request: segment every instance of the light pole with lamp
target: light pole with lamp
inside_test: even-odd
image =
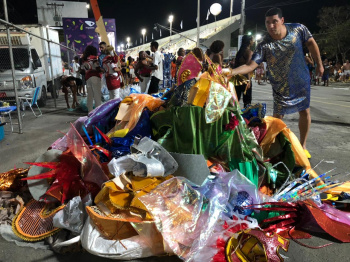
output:
[[[233,7],[233,0],[231,0],[230,3],[230,19],[232,17]]]
[[[168,20],[170,24],[170,39],[171,41],[172,29],[172,24],[174,17],[173,15],[170,15]]]
[[[126,39],[127,43],[127,47],[125,48],[129,48],[130,46],[130,37],[127,37]]]
[[[218,3],[215,3],[211,5],[210,8],[210,13],[214,15],[215,19],[215,32],[216,30],[216,16],[220,14],[222,10],[222,6]]]
[[[257,45],[258,39],[259,41],[262,37],[262,35],[260,34],[256,34],[255,39],[255,46],[257,46]]]
[[[143,38],[143,44],[145,44],[145,39],[146,29],[142,29],[141,31]]]
[[[121,52],[125,51],[123,50],[124,48],[124,44],[123,43],[119,46],[121,46]]]
[[[216,21],[216,16],[220,14],[222,10],[222,6],[218,3],[215,3],[211,5],[210,8],[210,13],[214,15],[215,19],[215,23]]]

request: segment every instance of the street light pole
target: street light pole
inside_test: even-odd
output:
[[[199,47],[200,31],[200,0],[198,0],[197,9],[197,45],[195,46]]]
[[[130,37],[128,37],[126,38],[127,44],[127,48],[130,48],[130,43],[129,45],[130,41]]]
[[[243,35],[244,33],[245,17],[245,0],[242,0],[241,3],[241,22],[239,32],[240,35]]]
[[[143,36],[143,44],[145,44],[145,37],[146,29],[142,29],[141,32]]]
[[[231,0],[230,3],[230,19],[232,17],[233,5],[233,0]]]
[[[170,39],[171,41],[172,29],[172,24],[174,17],[173,15],[170,15],[168,20],[170,24]]]

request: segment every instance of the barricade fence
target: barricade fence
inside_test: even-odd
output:
[[[77,55],[76,51],[68,46],[59,43],[59,32],[48,27],[37,25],[26,25],[18,26],[10,23],[4,20],[0,19],[0,106],[4,111],[6,106],[10,106],[13,110],[12,114],[1,112],[1,117],[0,121],[10,122],[6,117],[11,117],[13,125],[19,124],[19,133],[22,133],[22,115],[19,111],[15,114],[16,109],[25,110],[21,97],[35,98],[34,95],[36,87],[40,87],[37,98],[38,107],[57,107],[57,99],[60,93],[62,76],[72,74],[72,65],[74,57]]]

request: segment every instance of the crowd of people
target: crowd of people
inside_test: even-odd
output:
[[[323,81],[323,86],[328,86],[330,81],[333,82],[346,82],[350,80],[350,65],[349,60],[346,60],[346,62],[342,64],[340,61],[332,61],[325,57],[327,56],[325,55],[322,56],[323,60],[324,73],[322,77],[318,77],[315,72],[315,66],[314,61],[311,55],[307,53],[306,52],[305,59],[305,60],[308,66],[310,74],[311,82],[311,84],[318,85],[320,85]]]
[[[310,84],[318,85],[322,79],[324,86],[329,86],[329,81],[347,81],[350,76],[350,65],[348,60],[344,64],[332,62],[321,56],[317,44],[309,31],[303,24],[286,24],[280,8],[273,8],[266,13],[265,24],[268,32],[263,40],[258,44],[253,53],[254,39],[249,35],[243,35],[240,48],[235,58],[227,65],[223,63],[223,56],[224,42],[220,40],[214,41],[204,54],[201,48],[190,50],[179,48],[170,65],[170,76],[173,89],[182,82],[179,78],[179,69],[182,65],[185,57],[190,53],[199,61],[201,69],[197,77],[208,70],[208,64],[212,63],[217,65],[221,68],[231,67],[230,73],[224,76],[228,79],[237,74],[243,75],[247,81],[239,81],[234,84],[235,91],[238,101],[243,97],[243,108],[248,107],[252,102],[252,79],[255,74],[255,81],[259,85],[268,80],[273,87],[274,107],[274,117],[282,119],[284,115],[299,112],[299,125],[301,142],[308,156],[312,157],[306,149],[306,142],[311,122],[310,109]],[[101,104],[101,83],[106,83],[111,99],[120,97],[119,89],[132,84],[139,84],[141,93],[151,94],[158,93],[163,79],[163,71],[164,55],[158,50],[159,44],[155,41],[150,44],[150,51],[140,51],[138,58],[126,57],[117,54],[112,47],[103,42],[99,43],[100,55],[95,47],[91,46],[86,47],[85,51],[81,58],[75,57],[72,67],[73,75],[64,79],[62,84],[68,106],[68,87],[73,91],[73,103],[72,108],[79,106],[77,98],[80,94],[85,95],[85,83],[87,90],[87,106],[89,111]],[[296,36],[297,42],[292,41]]]

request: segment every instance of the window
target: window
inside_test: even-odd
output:
[[[24,69],[29,67],[29,56],[28,49],[22,48],[13,48],[13,52],[14,62],[15,69]],[[2,70],[11,69],[11,65],[9,52],[9,48],[0,48],[0,70]]]
[[[35,49],[31,49],[31,53],[34,65],[37,67],[42,67],[42,65],[39,57],[36,50]]]

